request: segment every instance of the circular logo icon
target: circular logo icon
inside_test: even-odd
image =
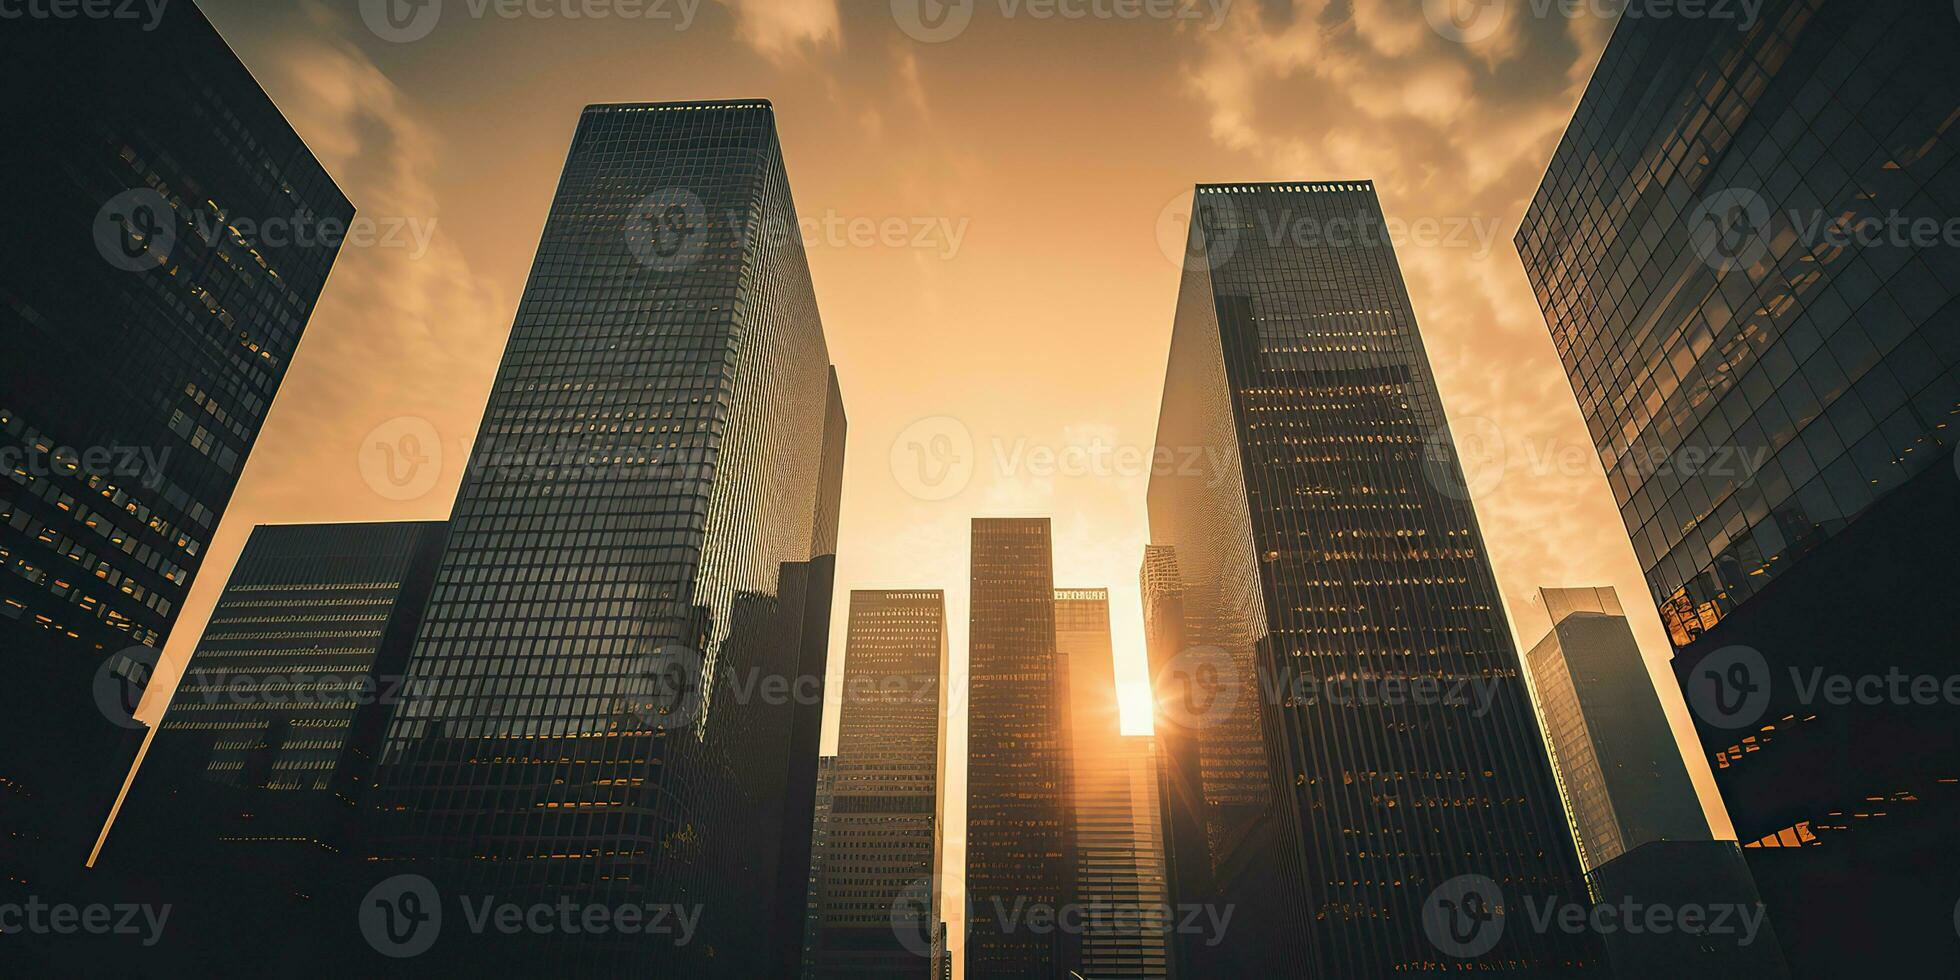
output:
[[[441,15],[442,0],[360,0],[360,10],[362,18],[369,30],[382,39],[396,43],[408,43],[426,38],[436,27]]]
[[[440,896],[434,884],[426,877],[416,874],[398,874],[382,881],[370,889],[362,901],[359,911],[359,923],[362,934],[371,947],[383,955],[393,958],[407,958],[423,954],[435,943],[440,934],[442,923]]]
[[[693,266],[704,255],[709,225],[706,207],[697,195],[683,188],[663,188],[639,200],[625,218],[624,229],[629,249],[643,267],[660,271],[680,271]]]
[[[145,727],[136,717],[143,696],[159,662],[161,651],[149,646],[133,645],[103,658],[96,671],[92,686],[92,693],[98,709],[107,720],[119,727],[137,729]]]
[[[1769,253],[1768,237],[1772,214],[1769,204],[1761,195],[1747,188],[1727,188],[1705,196],[1688,217],[1690,245],[1703,262],[1719,273],[1750,266],[1764,259]]]
[[[140,272],[160,268],[167,264],[178,238],[177,212],[162,194],[149,188],[135,188],[120,193],[109,199],[98,211],[94,224],[94,240],[98,251],[108,263],[119,270]]]
[[[903,33],[915,40],[924,43],[938,43],[952,40],[964,32],[971,22],[976,6],[975,0],[891,0],[892,15]]]
[[[684,727],[697,719],[703,706],[704,660],[700,653],[684,643],[663,643],[651,651],[641,655],[637,676],[641,679],[643,689],[632,710],[648,726],[672,729]]]
[[[1745,646],[1728,646],[1713,651],[1690,668],[1685,685],[1688,704],[1705,723],[1721,729],[1738,729],[1754,725],[1765,712],[1771,698],[1771,671],[1763,655],[1753,648]]]
[[[1237,709],[1243,687],[1240,669],[1229,651],[1218,646],[1198,646],[1181,651],[1158,671],[1153,680],[1159,716],[1176,725],[1186,728],[1202,728],[1217,724],[1231,717]]]
[[[962,422],[949,416],[935,416],[918,420],[901,431],[890,448],[889,463],[894,479],[906,492],[921,500],[938,501],[949,499],[961,493],[971,481],[976,463],[974,440],[970,431]]]
[[[1508,449],[1503,431],[1491,418],[1471,416],[1460,420],[1456,426],[1445,425],[1437,427],[1426,440],[1422,451],[1424,472],[1430,483],[1446,495],[1459,500],[1466,500],[1493,491],[1504,480],[1508,467]]]
[[[357,452],[357,462],[364,481],[379,495],[387,499],[401,501],[418,499],[433,489],[442,472],[442,452],[438,433],[431,423],[420,417],[404,416],[389,420],[371,430],[363,439]]]
[[[1194,190],[1171,199],[1160,211],[1156,223],[1156,236],[1161,251],[1169,261],[1188,271],[1206,271],[1225,265],[1236,251],[1242,229],[1237,205],[1226,195],[1203,195],[1202,204],[1196,203],[1200,197]]]
[[[953,886],[958,885],[964,901],[965,914],[962,920],[970,930],[973,919],[971,899],[958,875],[935,875],[915,880],[904,887],[895,898],[891,907],[890,921],[893,933],[902,947],[919,957],[931,957],[938,943],[950,943],[950,937],[935,937],[939,926],[944,919],[943,901]],[[940,911],[937,921],[934,914],[936,906]]]
[[[1504,901],[1501,889],[1495,881],[1483,875],[1469,874],[1451,878],[1431,892],[1422,908],[1422,921],[1425,934],[1434,946],[1447,955],[1464,959],[1481,956],[1493,949],[1501,938],[1504,930]]]
[[[1423,13],[1433,30],[1446,39],[1466,44],[1476,43],[1488,39],[1502,27],[1507,16],[1509,0],[1423,0]]]

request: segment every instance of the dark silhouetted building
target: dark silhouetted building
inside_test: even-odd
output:
[[[11,668],[0,690],[0,897],[74,895],[87,860],[134,757],[128,717],[181,609],[336,256],[337,241],[287,235],[295,225],[350,221],[354,209],[230,48],[191,2],[134,6],[114,16],[10,17],[0,35],[0,78],[10,93],[0,157],[13,233],[0,244],[0,543],[0,644]]]
[[[442,549],[445,522],[263,525],[254,529],[205,628],[96,865],[111,874],[128,873],[173,903],[175,925],[138,966],[187,971],[198,965],[241,972],[276,966],[304,972],[323,955],[345,956],[344,944],[360,942],[354,927],[363,812],[385,723],[400,698],[403,674]]]
[[[1740,977],[1774,980],[1790,976],[1773,926],[1740,848],[1735,842],[1663,840],[1643,843],[1587,873],[1595,905],[1635,911],[1641,928],[1621,928],[1624,919],[1608,919],[1615,927],[1601,932],[1615,980],[1648,980],[1657,976],[1690,980],[1729,980]],[[1647,928],[1648,922],[1667,922],[1666,928]]]
[[[1952,423],[1960,409],[1960,254],[1950,233],[1960,209],[1954,166],[1960,23],[1948,5],[1837,0],[1767,0],[1753,24],[1711,18],[1628,18],[1620,22],[1518,232],[1517,244],[1675,653],[1674,663],[1715,776],[1793,969],[1810,976],[1946,971],[1960,953],[1952,915],[1960,868],[1947,854],[1953,813],[1960,804],[1960,703],[1922,693],[1953,676],[1952,637],[1960,633],[1959,520]],[[1879,692],[1869,699],[1833,697],[1834,677]]]
[[[1065,977],[1071,958],[1071,938],[1062,929],[1040,927],[1069,901],[1073,850],[1069,786],[1067,673],[1057,657],[1050,521],[1045,518],[983,518],[972,520],[969,649],[969,734],[966,892],[970,917],[964,954],[965,974],[971,980]]]
[[[1157,760],[1150,735],[1123,735],[1107,589],[1058,589],[1055,594],[1056,650],[1068,673],[1072,747],[1072,815],[1075,827],[1075,858],[1071,914],[1080,925],[1075,971],[1085,978],[1161,978],[1167,975],[1167,938],[1175,923],[1169,911],[1165,877]]]
[[[1553,630],[1526,654],[1553,764],[1564,794],[1584,867],[1594,869],[1647,842],[1659,840],[1697,841],[1710,839],[1708,823],[1616,593],[1610,588],[1540,589],[1540,596]]]
[[[1584,882],[1467,488],[1372,183],[1350,182],[1198,185],[1157,433],[1159,447],[1202,447],[1216,468],[1153,473],[1148,497],[1152,544],[1173,548],[1181,597],[1183,651],[1157,673],[1159,708],[1198,730],[1256,718],[1266,758],[1264,803],[1242,815],[1205,810],[1235,823],[1215,839],[1207,890],[1172,900],[1233,911],[1229,937],[1203,949],[1177,936],[1197,975],[1385,976],[1394,973],[1497,969],[1521,976],[1583,976],[1600,962],[1591,938],[1483,918],[1466,943],[1433,926],[1438,908],[1504,910],[1547,901],[1582,902]],[[1165,697],[1166,674],[1189,690]]]
[[[938,590],[855,590],[851,591],[837,759],[834,767],[819,908],[815,976],[826,979],[930,980],[942,907],[943,857],[944,702],[949,670],[944,593]]]
[[[827,848],[828,826],[834,792],[836,755],[826,755],[819,758],[813,822],[810,869],[806,887],[803,949],[799,975],[804,980],[814,980],[817,963],[817,945],[819,938],[822,872]]]
[[[768,231],[798,226],[771,105],[753,101],[595,105],[582,112],[455,508],[431,603],[409,665],[408,699],[392,719],[377,776],[375,874],[422,873],[441,891],[507,902],[655,909],[674,927],[682,913],[700,916],[690,932],[534,930],[505,942],[445,927],[429,956],[485,956],[502,966],[547,964],[554,972],[635,968],[674,976],[793,976],[800,962],[846,421],[800,238]]]

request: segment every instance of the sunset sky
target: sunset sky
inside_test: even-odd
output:
[[[902,29],[912,0],[449,0],[427,37],[397,42],[369,29],[356,3],[198,1],[366,219],[401,227],[403,244],[344,248],[171,640],[168,661],[187,657],[251,527],[259,523],[446,518],[580,108],[588,103],[758,98],[773,100],[825,327],[850,419],[831,668],[840,678],[847,589],[915,586],[948,590],[955,676],[964,675],[968,520],[976,515],[1052,517],[1057,585],[1110,588],[1130,725],[1147,727],[1136,573],[1147,536],[1144,459],[1153,443],[1191,185],[1196,182],[1373,179],[1388,215],[1412,229],[1397,248],[1517,635],[1527,648],[1549,628],[1531,599],[1538,586],[1616,586],[1657,677],[1667,678],[1667,645],[1511,238],[1611,28],[1597,16],[1532,18],[1530,4],[1472,31],[1433,28],[1420,0],[1200,0],[1191,6],[1094,0],[984,0],[950,7],[957,36],[927,44]],[[374,438],[428,426],[440,439],[441,478],[409,500],[372,476]],[[971,438],[965,486],[922,483],[910,445]],[[1699,750],[1687,760],[1721,836],[1729,833]],[[1676,733],[1692,746],[1687,715],[1671,679],[1660,685]],[[964,777],[948,785],[953,841],[962,839]],[[955,715],[951,758],[964,760],[964,717]]]

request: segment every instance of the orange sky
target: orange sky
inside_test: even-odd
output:
[[[199,1],[365,217],[433,233],[427,244],[344,249],[170,643],[167,662],[185,658],[254,523],[446,518],[580,107],[588,103],[765,97],[774,101],[826,331],[851,418],[837,586],[946,588],[955,674],[964,674],[967,522],[972,516],[1043,515],[1054,518],[1057,585],[1110,588],[1130,722],[1146,725],[1136,572],[1147,533],[1141,453],[1151,448],[1170,328],[1189,188],[1197,181],[1374,179],[1389,217],[1411,227],[1398,250],[1517,634],[1527,648],[1549,627],[1531,599],[1538,586],[1617,586],[1656,676],[1667,678],[1667,644],[1510,238],[1610,30],[1596,17],[1532,19],[1523,4],[1466,44],[1433,29],[1419,0],[1150,0],[953,0],[955,37],[926,44],[901,29],[916,0],[450,0],[425,38],[393,42],[366,27],[355,3]],[[373,475],[375,431],[432,433],[441,450],[440,478],[404,494]],[[937,485],[921,482],[911,443],[971,438],[970,466]],[[1698,749],[1687,759],[1720,834],[1730,833]],[[950,840],[963,846],[962,768],[949,785]],[[1662,698],[1685,745],[1695,742],[1671,679]],[[832,680],[841,676],[844,603],[833,611]],[[951,758],[963,761],[965,724],[955,716]]]

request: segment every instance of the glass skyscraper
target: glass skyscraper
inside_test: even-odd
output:
[[[10,191],[9,233],[0,240],[0,633],[10,670],[0,690],[0,896],[17,887],[51,899],[74,885],[134,756],[128,718],[188,594],[337,254],[337,241],[285,232],[352,220],[353,207],[236,56],[192,2],[137,6],[143,16],[9,17],[0,33],[0,76],[9,92],[0,173]],[[112,702],[97,706],[98,683]]]
[[[1058,929],[1038,929],[1031,924],[1069,902],[1073,849],[1069,787],[1067,674],[1057,656],[1051,532],[1047,518],[979,518],[972,520],[969,649],[969,733],[966,888],[970,919],[964,957],[965,977],[974,980],[1063,977],[1071,959],[1071,938]]]
[[[1952,555],[1960,548],[1960,483],[1953,472],[1954,420],[1960,409],[1960,244],[1951,235],[1960,207],[1954,112],[1960,101],[1960,22],[1950,4],[1767,0],[1755,21],[1629,18],[1620,22],[1522,223],[1516,243],[1604,467],[1655,605],[1676,649],[1674,663],[1717,781],[1794,968],[1834,977],[1886,965],[1905,973],[1960,956],[1951,916],[1960,870],[1947,856],[1953,809],[1960,806],[1960,705],[1898,694],[1838,703],[1812,689],[1811,677],[1949,678],[1960,613]]]
[[[1152,544],[1173,548],[1181,592],[1182,650],[1156,678],[1182,674],[1206,698],[1159,705],[1198,729],[1253,717],[1264,743],[1267,804],[1221,842],[1204,895],[1173,894],[1173,901],[1234,906],[1230,934],[1210,949],[1176,938],[1204,973],[1367,976],[1461,968],[1536,977],[1583,975],[1599,962],[1595,943],[1556,930],[1531,930],[1520,913],[1527,902],[1584,900],[1584,885],[1503,608],[1373,184],[1350,181],[1198,185],[1157,433],[1160,447],[1202,447],[1225,462],[1216,473],[1175,470],[1152,475],[1148,500]],[[1513,910],[1508,925],[1472,933],[1490,944],[1454,942],[1430,920],[1438,909]]]
[[[1070,705],[1075,860],[1072,901],[1082,925],[1076,970],[1081,976],[1100,978],[1161,978],[1167,975],[1167,936],[1173,923],[1168,913],[1156,753],[1150,736],[1122,734],[1107,589],[1060,589],[1055,592],[1056,651],[1067,670]]]
[[[344,894],[356,870],[361,817],[386,719],[400,699],[402,676],[441,553],[446,523],[432,522],[266,525],[254,529],[203,632],[96,866],[149,882],[172,904],[179,924],[134,964],[146,971],[190,971],[197,964],[239,972],[276,967],[299,970],[323,955],[345,956],[358,894]]]
[[[941,910],[945,715],[943,701],[949,671],[944,593],[937,590],[855,590],[851,592],[837,759],[834,768],[820,892],[815,976],[827,980],[866,978],[929,980]]]
[[[816,784],[822,679],[824,674],[845,422],[800,237],[785,166],[770,103],[757,101],[592,105],[582,112],[456,506],[431,602],[409,666],[408,698],[387,732],[376,789],[376,872],[415,871],[469,895],[614,907],[658,905],[700,913],[693,935],[526,936],[511,945],[464,939],[435,947],[472,946],[565,969],[630,963],[684,976],[792,975],[798,966]],[[785,677],[794,694],[770,696]]]

